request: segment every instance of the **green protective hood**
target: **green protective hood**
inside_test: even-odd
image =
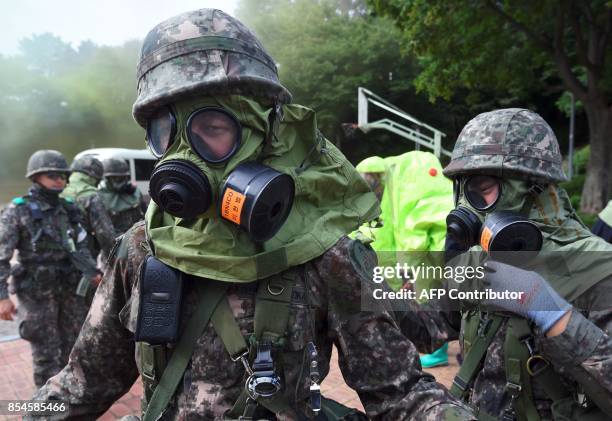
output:
[[[368,173],[368,172],[372,173],[385,172],[387,168],[387,165],[384,158],[377,156],[373,156],[365,159],[358,163],[356,167],[357,171],[361,173]]]
[[[572,302],[594,285],[612,274],[612,245],[591,233],[580,220],[573,209],[566,191],[555,185],[550,185],[534,199],[528,218],[537,225],[543,236],[542,251],[534,258],[522,265],[523,269],[539,272],[563,297]],[[513,180],[505,180],[502,195],[510,193],[511,200],[502,197],[500,205],[506,204],[506,206],[495,206],[499,210],[508,210],[519,211],[523,205],[528,189],[525,182]],[[480,245],[470,248],[470,252],[459,257],[452,262],[453,266],[475,266],[480,264],[487,258]],[[515,187],[511,193],[507,188],[508,184]]]
[[[122,193],[118,192],[109,188],[104,180],[100,184],[99,193],[103,198],[104,205],[113,215],[140,206],[141,193],[137,188],[132,194]]]
[[[73,172],[69,178],[69,183],[60,196],[67,198],[70,198],[76,201],[81,198],[87,197],[93,195],[98,191],[96,187],[97,183],[96,179],[83,173],[77,172]]]
[[[600,212],[598,216],[600,220],[607,224],[608,226],[612,226],[612,200],[610,201],[609,201],[606,207]]]
[[[539,272],[565,297],[571,301],[577,298],[597,282],[612,275],[612,245],[592,234],[580,220],[573,209],[569,198],[565,190],[555,185],[551,185],[537,197],[531,210],[529,218],[540,228],[544,239],[542,253],[529,266],[535,268],[545,266],[540,262],[544,259],[549,270],[534,269]],[[551,275],[547,276],[546,271],[550,271]]]
[[[443,251],[446,232],[446,217],[453,207],[453,191],[452,182],[442,175],[442,167],[438,159],[430,152],[412,151],[401,155],[384,158],[386,168],[385,187],[381,201],[381,214],[382,226],[377,228],[365,226],[360,229],[363,234],[373,239],[372,246],[376,251]],[[374,162],[380,165],[379,161],[366,160],[362,162]]]
[[[217,105],[229,110],[237,116],[243,127],[242,146],[224,167],[209,166],[186,146],[184,139],[179,140],[184,119],[202,100],[180,107],[177,114],[178,135],[173,145],[160,162],[172,159],[185,159],[195,164],[206,174],[216,190],[238,163],[255,160],[293,178],[296,189],[293,206],[286,222],[275,236],[263,244],[253,244],[247,233],[235,225],[219,217],[218,197],[214,198],[212,207],[197,219],[187,220],[174,217],[164,212],[152,201],[145,216],[148,239],[155,256],[170,266],[193,275],[227,282],[249,282],[261,279],[316,258],[333,246],[341,237],[351,232],[361,224],[377,217],[380,211],[375,197],[359,174],[336,147],[324,138],[318,130],[314,111],[298,105],[283,105],[282,110],[283,119],[279,122],[274,138],[268,143],[264,142],[271,110],[241,96],[210,99]]]

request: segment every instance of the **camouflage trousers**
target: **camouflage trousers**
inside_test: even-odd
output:
[[[79,277],[77,273],[70,273],[65,275],[61,282],[49,282],[55,285],[59,285],[63,287],[44,291],[17,290],[17,295],[19,303],[18,316],[20,320],[19,333],[22,338],[30,342],[33,361],[33,376],[36,387],[40,388],[51,377],[58,373],[67,364],[69,354],[78,335],[89,308],[86,299],[75,294],[76,287]]]

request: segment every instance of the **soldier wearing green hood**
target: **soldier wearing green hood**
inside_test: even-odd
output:
[[[35,394],[35,399],[58,399],[71,402],[67,416],[92,418],[101,414],[129,389],[140,373],[144,383],[144,419],[281,419],[360,420],[366,416],[321,397],[319,385],[328,372],[333,344],[337,345],[343,378],[359,393],[368,415],[375,419],[409,420],[475,419],[429,375],[421,371],[416,350],[401,333],[390,308],[382,305],[374,311],[361,311],[361,292],[373,287],[369,276],[377,257],[371,249],[345,235],[379,214],[376,198],[346,158],[318,131],[313,110],[290,103],[291,95],[278,81],[276,65],[253,34],[240,22],[219,10],[203,9],[176,16],[156,26],[144,40],[138,70],[138,96],[133,111],[136,121],[147,130],[147,145],[159,159],[150,179],[151,202],[144,222],[129,229],[110,255],[109,266],[67,367]]]
[[[103,202],[111,218],[113,224],[117,232],[121,234],[125,232],[135,223],[143,219],[147,207],[142,194],[139,189],[130,182],[130,173],[128,164],[125,160],[118,158],[108,158],[103,161],[103,165],[104,169],[103,178],[98,188]]]
[[[71,166],[72,173],[67,188],[62,192],[62,196],[73,200],[79,207],[83,213],[83,224],[88,233],[89,248],[91,254],[95,259],[101,251],[108,255],[116,237],[116,233],[109,215],[97,187],[103,176],[103,165],[98,159],[90,155],[86,155],[78,159],[74,160]]]
[[[483,275],[468,282],[449,282],[448,290],[485,292],[484,296],[460,299],[453,304],[447,299],[418,306],[413,300],[407,304],[414,310],[443,310],[406,312],[401,324],[407,326],[403,331],[425,352],[449,340],[460,338],[465,354],[463,365],[454,380],[451,392],[474,407],[480,419],[527,420],[603,420],[612,417],[612,259],[612,246],[589,233],[572,208],[567,193],[556,184],[565,180],[559,146],[551,128],[539,115],[529,110],[512,108],[479,114],[465,126],[456,142],[451,161],[443,172],[455,182],[455,209],[447,216],[448,236],[465,252],[451,261],[453,268],[482,266]]]

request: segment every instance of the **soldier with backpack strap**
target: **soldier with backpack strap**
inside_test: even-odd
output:
[[[603,420],[612,418],[612,246],[589,233],[574,211],[566,192],[556,184],[565,180],[558,143],[552,130],[538,114],[524,109],[502,109],[478,115],[465,126],[456,143],[451,162],[443,172],[455,181],[455,208],[447,218],[448,236],[464,253],[452,258],[451,266],[483,267],[483,277],[466,283],[450,282],[447,289],[483,292],[488,294],[476,299],[447,300],[422,307],[444,311],[406,312],[401,324],[405,333],[424,353],[440,342],[460,338],[464,352],[464,361],[450,391],[471,405],[482,420]],[[414,310],[418,308],[412,301],[408,305]]]
[[[28,195],[16,198],[4,209],[0,222],[0,318],[7,320],[12,318],[13,306],[8,296],[7,279],[11,273],[13,277],[12,287],[18,299],[19,332],[22,338],[29,341],[32,349],[34,382],[39,388],[50,377],[56,374],[68,362],[68,356],[86,315],[88,307],[84,299],[75,294],[77,284],[82,275],[89,281],[99,281],[100,276],[95,269],[95,264],[87,249],[87,234],[80,224],[81,218],[78,208],[71,202],[58,196],[66,184],[70,171],[64,158],[59,152],[52,150],[39,150],[29,158],[26,177],[33,181]],[[11,268],[10,260],[18,249],[18,263]],[[82,267],[74,265],[74,258],[84,263]]]
[[[159,159],[150,179],[151,200],[144,223],[136,224],[123,237],[109,258],[109,265],[69,365],[35,395],[35,399],[57,399],[70,401],[68,416],[98,417],[133,384],[139,372],[144,384],[143,419],[341,420],[386,419],[471,420],[470,410],[451,396],[432,376],[421,371],[416,350],[400,332],[390,307],[381,304],[369,311],[361,311],[361,294],[371,294],[375,253],[366,245],[345,236],[379,213],[376,198],[351,164],[318,130],[313,110],[290,103],[291,95],[278,81],[276,65],[253,34],[239,21],[219,10],[203,9],[176,16],[157,25],[144,40],[138,70],[138,97],[133,109],[135,119],[147,132],[147,145]],[[333,345],[338,349],[340,367],[346,382],[358,392],[368,415],[321,397],[320,384],[328,373]]]

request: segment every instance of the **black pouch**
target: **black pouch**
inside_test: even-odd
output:
[[[136,328],[134,336],[136,341],[146,342],[150,344],[158,344],[173,343],[177,341],[179,327],[183,285],[183,274],[179,271],[168,266],[153,256],[148,256],[142,266],[139,279],[140,297]]]

